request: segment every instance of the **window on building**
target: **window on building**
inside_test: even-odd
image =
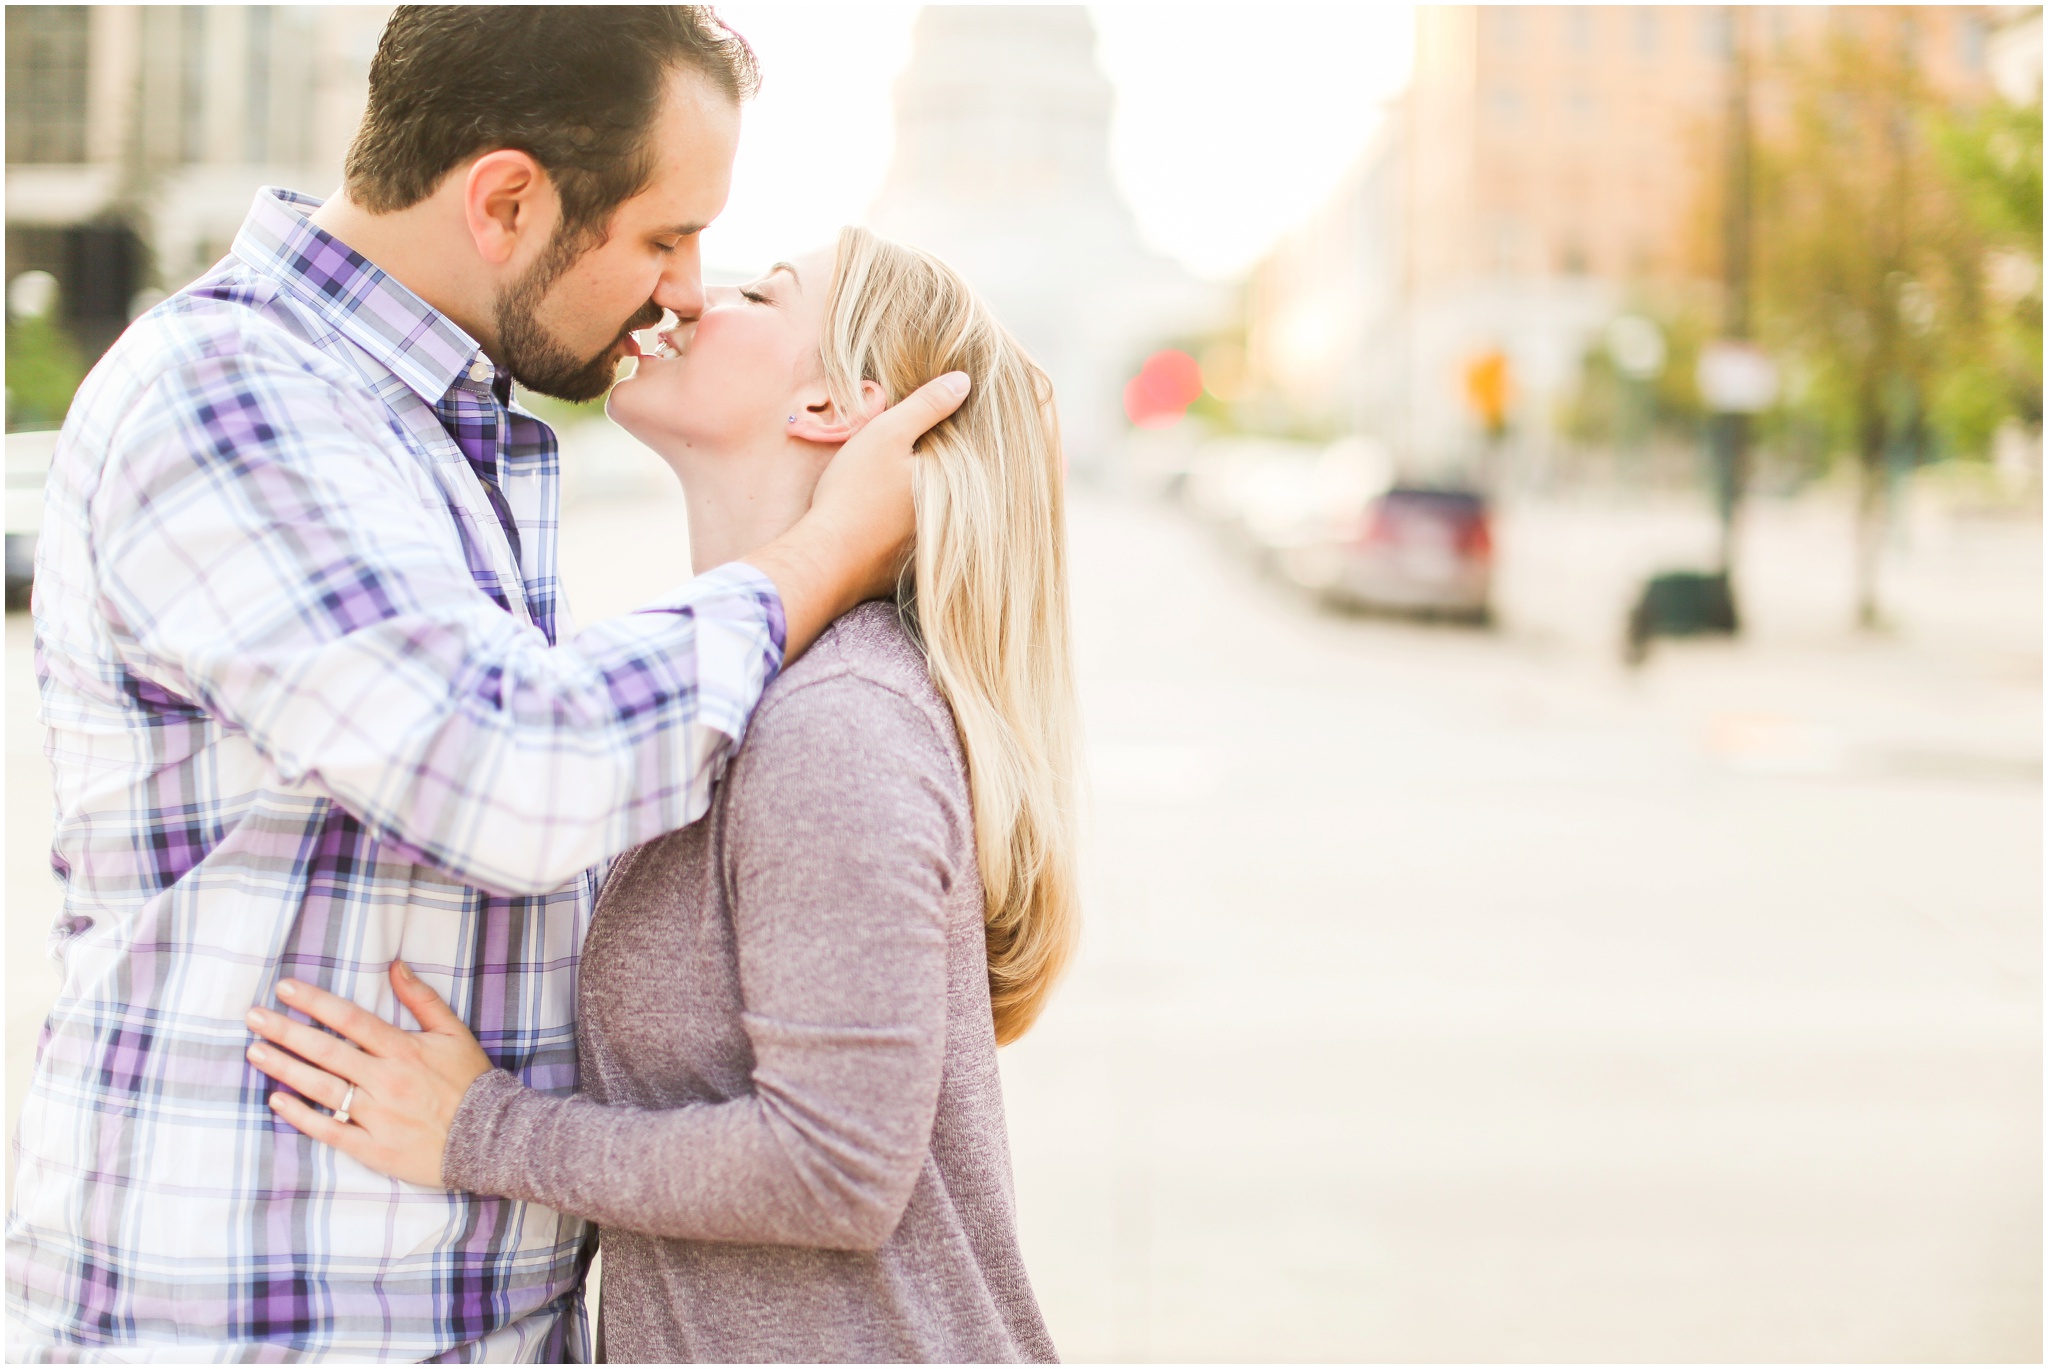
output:
[[[1984,22],[1978,15],[1966,13],[1958,16],[1957,21],[1961,60],[1965,68],[1973,72],[1982,71],[1986,64],[1986,38]]]
[[[6,99],[7,159],[9,163],[80,163],[86,159],[88,8],[70,6],[9,6],[6,15]]]
[[[1520,47],[1522,18],[1518,10],[1509,7],[1493,6],[1480,9],[1486,40],[1490,46],[1503,51],[1512,51]]]
[[[182,159],[188,163],[206,160],[206,74],[207,8],[202,6],[185,6],[180,8],[179,52],[181,76],[180,105],[180,148]]]
[[[1513,216],[1501,215],[1495,218],[1489,227],[1487,248],[1488,264],[1494,274],[1502,276],[1514,275],[1520,270],[1523,230],[1520,221]]]
[[[1713,10],[1700,15],[1700,41],[1702,53],[1712,58],[1726,59],[1732,56],[1734,48],[1733,20],[1731,15],[1721,10]]]
[[[1581,6],[1574,6],[1564,10],[1565,42],[1573,52],[1582,53],[1590,52],[1593,46],[1593,28],[1594,10]]]
[[[1659,36],[1659,15],[1655,9],[1639,6],[1634,12],[1633,36],[1635,51],[1642,56],[1652,55],[1657,51]]]
[[[1770,36],[1774,54],[1782,59],[1790,52],[1791,36],[1791,17],[1783,6],[1774,6],[1769,9]]]
[[[311,62],[309,56],[313,43],[313,10],[304,6],[273,7],[271,118],[268,136],[271,160],[280,163],[304,164],[311,159]]]
[[[244,157],[249,163],[261,163],[270,160],[272,152],[272,86],[273,8],[257,4],[244,9],[246,68],[246,90],[244,106]]]

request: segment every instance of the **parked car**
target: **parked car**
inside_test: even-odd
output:
[[[1336,577],[1327,592],[1331,598],[1353,606],[1486,623],[1491,620],[1493,549],[1490,512],[1483,496],[1469,489],[1398,485],[1370,501],[1352,539],[1340,549]]]
[[[25,608],[29,603],[36,538],[40,527],[44,484],[58,435],[57,430],[8,433],[5,445],[5,602],[8,610]]]

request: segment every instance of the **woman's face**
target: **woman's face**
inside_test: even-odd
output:
[[[667,348],[641,356],[634,376],[612,387],[606,411],[618,424],[674,460],[690,449],[730,450],[753,447],[771,435],[808,435],[824,395],[819,353],[826,299],[834,263],[834,249],[826,246],[780,264],[746,286],[708,288],[706,307],[695,323],[682,323],[660,335]]]

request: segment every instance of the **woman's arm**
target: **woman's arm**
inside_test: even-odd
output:
[[[496,1071],[475,1079],[454,1114],[439,1172],[448,1186],[525,1199],[609,1225],[665,1237],[873,1250],[895,1229],[928,1149],[943,1064],[947,957],[944,903],[969,819],[945,777],[954,765],[922,713],[880,685],[840,675],[786,693],[763,710],[731,774],[725,826],[744,1017],[754,1059],[750,1092],[722,1103],[650,1111],[543,1096]],[[297,1104],[304,1118],[279,1109],[310,1135],[332,1121]],[[365,1129],[385,1124],[372,1100],[353,1109]]]

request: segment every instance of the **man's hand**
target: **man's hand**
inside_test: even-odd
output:
[[[786,627],[785,661],[795,659],[830,622],[861,601],[893,593],[913,536],[913,511],[910,490],[913,444],[933,426],[954,412],[966,397],[971,382],[965,372],[950,372],[933,380],[865,424],[837,453],[818,482],[810,511],[782,536],[744,558],[774,582],[782,600]]]

